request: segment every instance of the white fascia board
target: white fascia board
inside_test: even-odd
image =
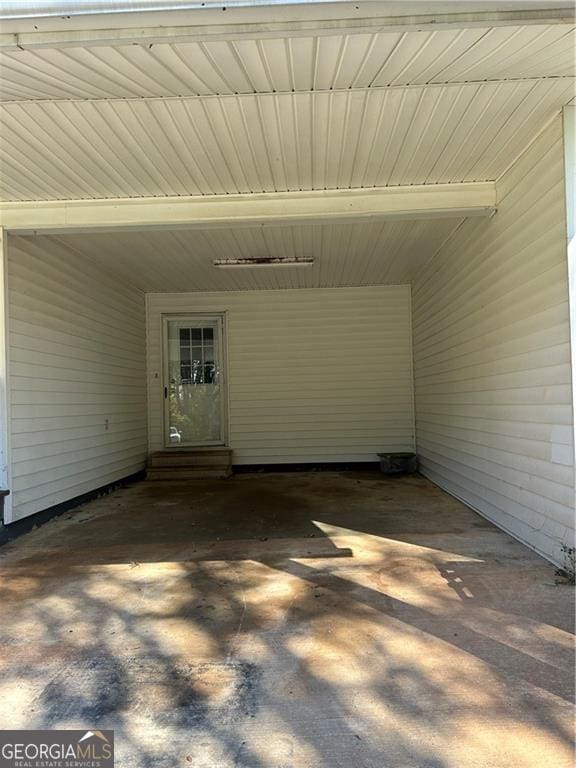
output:
[[[172,43],[284,37],[317,36],[321,35],[424,31],[511,26],[563,24],[573,25],[575,21],[574,8],[568,6],[461,12],[440,12],[391,15],[385,12],[384,4],[364,2],[352,7],[358,12],[353,16],[328,11],[332,4],[316,3],[289,6],[275,5],[269,7],[269,19],[263,20],[263,5],[255,8],[231,9],[225,24],[216,21],[206,22],[207,17],[202,10],[181,13],[173,11],[141,15],[141,23],[148,16],[148,21],[137,26],[107,26],[104,15],[70,17],[57,27],[47,29],[44,20],[2,21],[0,40],[0,50],[18,49],[105,46],[139,44]],[[229,21],[235,10],[238,14],[233,22]],[[350,13],[350,5],[341,3]],[[246,15],[255,11],[258,15]]]
[[[277,226],[326,223],[333,221],[359,222],[373,220],[420,219],[480,216],[490,216],[496,211],[496,190],[494,182],[475,182],[391,187],[367,189],[181,197],[59,201],[17,201],[0,203],[0,223],[8,232],[23,234],[90,232],[254,226]]]
[[[566,230],[567,240],[567,260],[571,353],[571,361],[573,408],[572,419],[573,429],[574,445],[576,449],[576,105],[569,105],[564,107],[563,112],[565,171]],[[574,499],[574,507],[576,510],[576,476],[575,476]]]
[[[0,226],[0,490],[11,490],[11,475],[10,426],[9,357],[8,353],[9,343],[9,337],[8,288],[7,284],[8,276],[8,235]],[[4,514],[2,523],[12,523],[12,498],[9,494],[4,500]]]

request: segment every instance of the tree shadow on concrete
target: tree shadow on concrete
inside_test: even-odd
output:
[[[140,501],[131,506],[129,494],[117,500],[127,505],[122,520],[133,522],[124,533],[123,561],[108,561],[110,513],[102,514],[105,524],[94,527],[91,518],[46,535],[32,534],[26,546],[12,545],[3,563],[0,592],[4,618],[0,630],[4,651],[0,692],[0,727],[94,727],[115,729],[118,761],[123,768],[194,766],[198,768],[349,768],[448,768],[471,765],[509,766],[568,765],[572,739],[570,710],[565,701],[572,693],[571,654],[552,625],[517,617],[513,589],[478,602],[484,563],[418,547],[406,541],[389,555],[375,547],[374,525],[357,514],[354,527],[342,525],[351,510],[334,518],[321,506],[298,507],[297,517],[308,521],[283,525],[285,510],[273,527],[272,540],[286,542],[285,550],[253,538],[254,549],[242,555],[247,539],[209,540],[220,505],[212,500],[198,540],[164,548],[164,559],[138,562],[131,547],[139,527]],[[315,525],[321,515],[327,525],[351,529],[356,539],[347,558],[339,556],[343,548]],[[317,530],[325,556],[307,559],[301,556],[304,524]],[[245,532],[241,518],[233,530]],[[63,545],[69,556],[58,556]]]

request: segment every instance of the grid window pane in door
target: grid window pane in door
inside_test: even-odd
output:
[[[180,375],[182,384],[214,384],[216,377],[216,369],[214,349],[214,328],[181,328],[179,333],[180,355]]]

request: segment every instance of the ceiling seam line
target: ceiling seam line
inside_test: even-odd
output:
[[[272,91],[237,93],[170,95],[166,96],[108,97],[86,98],[61,98],[0,100],[0,108],[7,106],[19,104],[47,104],[70,103],[76,102],[81,103],[111,102],[134,103],[153,101],[176,101],[240,99],[248,98],[308,95],[331,93],[347,93],[351,91],[358,92],[364,91],[373,92],[435,88],[461,87],[483,85],[516,84],[526,82],[532,82],[570,80],[576,80],[576,74],[534,77],[475,80],[444,82],[409,83],[380,86],[371,86],[290,91]]]

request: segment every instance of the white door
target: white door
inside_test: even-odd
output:
[[[164,317],[164,363],[165,445],[169,447],[221,445],[226,443],[225,379],[223,345],[223,316],[198,316]]]

